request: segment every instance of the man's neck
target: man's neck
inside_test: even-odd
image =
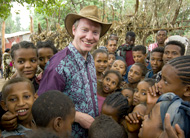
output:
[[[164,43],[161,44],[157,43],[158,45],[158,47],[164,47]]]

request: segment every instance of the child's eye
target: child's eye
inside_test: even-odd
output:
[[[28,95],[25,95],[23,97],[26,99],[28,99],[32,96]]]
[[[116,82],[112,82],[113,85],[116,85]]]
[[[102,62],[100,61],[102,60],[97,60],[98,63]]]
[[[36,59],[32,59],[31,62],[35,63],[37,60]]]
[[[40,57],[39,60],[42,61],[45,59]]]
[[[147,95],[146,92],[142,92],[143,97],[145,95]]]
[[[105,79],[108,81],[111,79],[107,78]]]
[[[23,60],[19,60],[18,62],[19,64],[23,64],[25,62]]]
[[[104,63],[107,63],[109,61],[104,61]]]
[[[7,101],[14,102],[18,99],[16,98],[11,98]]]

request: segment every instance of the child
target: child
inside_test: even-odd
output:
[[[125,118],[125,117],[128,113],[129,106],[128,104],[128,100],[119,92],[117,92],[112,94],[107,97],[106,98],[103,104],[102,109],[102,114],[108,115],[112,117],[114,120],[120,124]]]
[[[150,52],[150,60],[151,70],[148,71],[145,77],[148,78],[155,78],[157,73],[160,71],[161,71],[161,70],[163,66],[163,58],[164,48],[162,47],[158,47],[154,49]]]
[[[119,39],[117,35],[118,34],[110,34],[109,39],[113,39],[117,41],[115,42],[118,42],[118,38]]]
[[[24,77],[31,80],[32,81],[35,88],[35,90],[36,92],[39,86],[39,85],[36,81],[36,76],[35,76],[37,69],[38,62],[37,61],[37,53],[36,48],[33,43],[25,41],[23,41],[19,43],[13,45],[11,49],[11,55],[13,62],[13,64],[16,70],[16,77]]]
[[[172,92],[174,93],[185,101],[190,101],[190,69],[189,71],[190,65],[190,55],[186,55],[188,56],[183,56],[175,58],[169,61],[162,69],[162,78],[158,84],[158,93],[159,91],[162,93]]]
[[[3,138],[4,137],[7,137],[13,135],[23,135],[26,133],[24,132],[32,129],[35,128],[35,124],[33,121],[32,115],[31,111],[33,103],[37,97],[37,94],[35,94],[35,90],[32,84],[28,79],[18,77],[13,79],[12,79],[5,83],[5,84],[2,89],[2,100],[1,105],[3,109],[16,115],[17,117],[18,125],[16,129],[12,131],[8,131],[4,130],[2,133]]]
[[[149,69],[151,69],[147,66],[146,59],[146,54],[147,56],[146,51],[146,47],[142,45],[138,45],[134,47],[133,47],[132,51],[133,59],[135,62],[136,63],[140,63],[144,65]],[[124,77],[124,79],[128,84],[128,78],[127,80],[128,76],[128,73],[130,69],[132,66],[133,65],[128,66],[127,71],[127,72]]]
[[[40,67],[42,70],[42,71],[37,77],[38,83],[40,83],[40,81],[42,78],[43,72],[45,68],[46,64],[52,56],[58,52],[54,45],[52,41],[48,40],[44,42],[38,41],[36,47],[37,45],[38,59],[38,63]]]
[[[123,128],[114,120],[109,116],[105,115],[101,115],[97,117],[96,117],[94,122],[92,124],[89,130],[89,138],[125,138],[127,137]]]
[[[110,94],[114,92],[115,92],[115,90],[119,88],[122,78],[120,74],[118,74],[120,73],[114,70],[110,70],[106,71],[103,77],[102,84],[103,85],[98,86],[97,96],[98,100],[99,115],[101,113],[102,105],[106,97]]]
[[[108,58],[108,65],[107,70],[109,70],[113,64],[116,58],[114,53],[109,53]]]
[[[145,79],[139,82],[137,86],[137,88],[134,94],[133,99],[133,105],[135,106],[142,103],[145,104],[146,104],[147,98],[147,94],[149,90],[149,87],[153,86],[155,84],[155,80],[154,80],[150,78],[145,78]]]
[[[129,108],[128,112],[129,110],[129,114],[133,109],[135,107],[133,105],[133,101],[134,89],[130,88],[126,88],[122,90],[121,93],[122,93],[124,97],[126,97],[128,101]]]
[[[52,56],[58,52],[54,45],[52,41],[48,40],[44,42],[38,41],[40,42],[37,42],[36,48],[37,46],[38,58],[38,62],[41,69],[44,70],[45,68],[46,63],[47,63]]]
[[[128,76],[128,80],[129,84],[128,82],[128,87],[135,89],[136,88],[138,83],[143,79],[144,79],[145,76],[147,72],[147,70],[146,66],[140,63],[135,63],[135,65],[134,63],[129,71]]]
[[[107,46],[108,53],[115,53],[117,49],[117,41],[114,39],[108,39],[106,43],[106,48]]]
[[[160,96],[158,100],[156,105],[153,108],[150,114],[145,116],[142,124],[141,127],[139,134],[138,133],[139,138],[149,138],[164,137],[166,134],[167,136],[164,125],[164,120],[167,112],[168,113],[171,115],[170,122],[173,127],[174,127],[177,123],[184,132],[186,138],[189,138],[190,136],[190,116],[188,113],[190,110],[190,104],[186,102],[185,102],[180,98],[174,94],[172,93],[168,93]]]
[[[102,80],[103,74],[103,73],[106,69],[108,65],[108,54],[105,50],[99,49],[98,49],[94,51],[92,55],[94,59],[96,71],[97,80],[100,81]]]
[[[34,103],[32,109],[32,114],[37,127],[48,128],[51,130],[52,130],[57,133],[60,137],[69,137],[71,134],[71,130],[72,130],[71,126],[74,121],[75,115],[75,108],[74,104],[70,98],[64,94],[59,91],[55,90],[50,90],[41,95]]]

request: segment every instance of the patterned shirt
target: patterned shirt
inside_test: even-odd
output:
[[[40,95],[46,91],[49,90],[57,90],[61,91],[70,97],[74,103],[76,111],[86,113],[94,117],[98,116],[98,110],[97,93],[96,95],[97,89],[97,83],[96,74],[93,57],[90,53],[88,53],[86,61],[83,57],[71,43],[70,43],[68,47],[54,55],[49,61],[43,75],[38,92],[38,95]],[[72,134],[77,138],[78,137],[87,137],[87,130],[83,129],[79,124],[75,123],[74,122]]]
[[[148,50],[148,51],[152,51],[154,48],[158,47],[158,44],[157,43],[153,43],[149,45]]]

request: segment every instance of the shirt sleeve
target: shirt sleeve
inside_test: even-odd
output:
[[[46,69],[42,77],[42,80],[40,82],[39,88],[37,93],[38,95],[39,96],[49,90],[56,90],[63,91],[65,87],[65,82],[64,77],[57,73],[59,72],[56,71],[56,67],[50,67]]]

